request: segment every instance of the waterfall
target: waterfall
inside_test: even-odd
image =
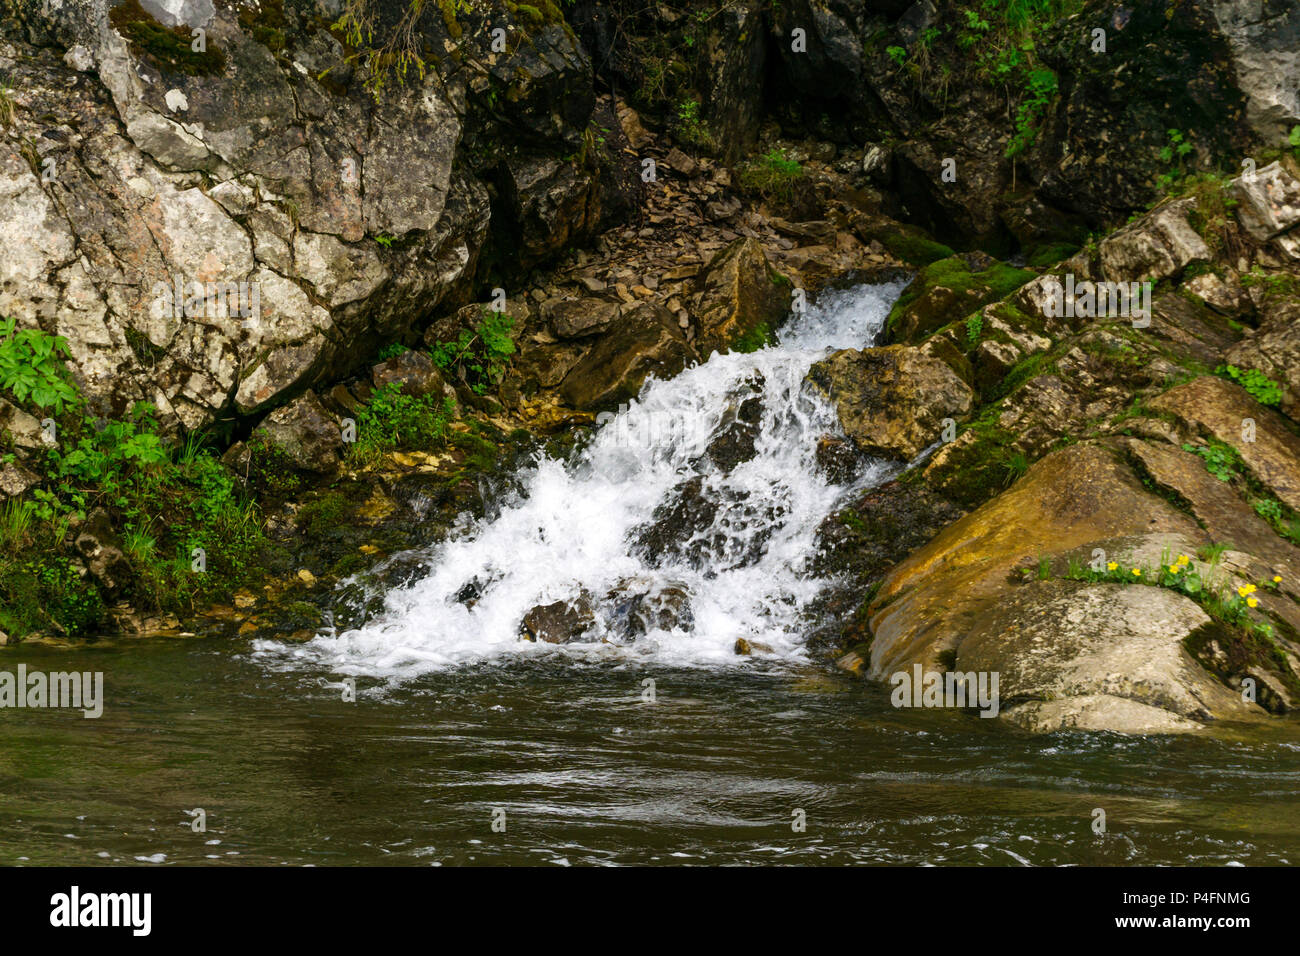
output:
[[[648,381],[634,402],[602,417],[590,441],[566,461],[540,458],[520,480],[521,490],[482,520],[470,522],[421,556],[425,575],[384,595],[381,610],[359,626],[320,634],[303,645],[258,640],[253,652],[270,666],[320,666],[337,673],[402,681],[427,672],[470,664],[546,655],[575,659],[629,658],[689,666],[744,663],[734,650],[738,637],[759,646],[763,657],[802,659],[806,609],[826,584],[808,572],[818,526],[848,493],[879,483],[899,470],[899,465],[864,459],[847,483],[837,483],[816,460],[819,439],[841,434],[833,408],[802,386],[810,365],[836,349],[873,345],[903,282],[830,292],[785,325],[779,343],[750,354],[719,354],[667,381]],[[582,633],[565,645],[521,639],[521,622],[532,608],[563,602]]]

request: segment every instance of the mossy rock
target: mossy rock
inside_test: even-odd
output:
[[[948,257],[925,266],[904,291],[891,310],[887,323],[887,333],[889,342],[917,342],[950,323],[964,318],[983,305],[1004,297],[1035,277],[1034,271],[1011,266],[979,253],[971,253]]]

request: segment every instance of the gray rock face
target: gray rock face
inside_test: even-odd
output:
[[[576,41],[555,24],[537,31],[511,55],[490,55],[487,30],[452,37],[435,7],[418,27],[428,48],[461,50],[425,76],[390,82],[377,100],[354,81],[342,47],[320,23],[287,11],[286,45],[278,57],[212,0],[146,0],[145,9],[166,26],[204,27],[209,51],[220,51],[223,69],[178,71],[118,33],[103,2],[18,0],[23,34],[4,37],[18,55],[16,116],[0,152],[0,313],[67,338],[81,391],[100,414],[117,415],[136,399],[155,403],[164,429],[199,428],[223,416],[261,414],[310,386],[352,371],[373,342],[398,338],[447,300],[465,302],[491,229],[522,234],[527,255],[537,262],[594,227],[600,211],[595,162],[528,159],[537,141],[579,144],[595,103],[587,59]],[[500,150],[508,188],[494,209],[476,171],[485,161],[464,142],[466,117]],[[473,98],[482,63],[513,92],[495,112]],[[43,182],[17,145],[25,142],[54,162],[55,178]],[[514,14],[501,2],[490,13],[510,25]]]
[[[1232,50],[1238,84],[1247,97],[1247,117],[1254,129],[1268,141],[1276,141],[1286,136],[1291,126],[1300,123],[1300,3],[1262,3],[1258,0],[1215,0],[1213,8],[1216,19]]]

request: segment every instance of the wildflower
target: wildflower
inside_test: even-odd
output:
[[[1136,577],[1140,577],[1142,573],[1139,568],[1132,568],[1132,574]]]
[[[1246,584],[1238,587],[1237,592],[1241,597],[1245,597],[1257,590],[1256,586],[1252,584]]]
[[[1252,608],[1257,607],[1258,603],[1257,599],[1253,597],[1248,597],[1246,601],[1247,605]]]
[[[1275,575],[1272,579],[1274,584],[1280,584],[1282,580],[1281,576]]]
[[[1169,572],[1172,574],[1176,574],[1182,572],[1182,566],[1178,564],[1173,564],[1169,566]]]
[[[1187,566],[1190,562],[1190,558],[1186,555],[1180,555],[1176,563],[1182,566]]]
[[[1117,570],[1118,566],[1117,562],[1112,561],[1107,563],[1107,570],[1112,571]],[[1275,580],[1281,580],[1276,578],[1275,578]]]

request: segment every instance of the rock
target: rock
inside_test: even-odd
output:
[[[768,334],[787,315],[790,305],[790,286],[771,266],[761,244],[753,238],[743,238],[735,241],[716,254],[696,281],[700,304],[694,311],[699,329],[697,347],[703,357],[718,351],[727,351],[750,336]]]
[[[616,328],[601,338],[591,350],[565,377],[560,387],[560,396],[568,406],[595,411],[635,398],[646,378],[652,375],[667,377],[681,371],[692,353],[671,315],[661,306],[643,301],[625,310]]]
[[[1269,303],[1262,316],[1257,330],[1250,334],[1226,353],[1226,363],[1244,369],[1255,369],[1281,385],[1283,392],[1280,404],[1281,411],[1295,421],[1300,421],[1300,302],[1293,300],[1282,300]]]
[[[0,464],[0,499],[20,496],[30,489],[40,483],[40,477],[20,464],[13,462]]]
[[[1266,142],[1280,142],[1300,119],[1300,56],[1300,13],[1293,4],[1274,7],[1238,0],[1217,0],[1213,5],[1214,17],[1231,50],[1233,70],[1237,84],[1246,99],[1246,115],[1251,128]]]
[[[699,163],[674,146],[669,152],[664,161],[665,165],[686,178],[692,178],[699,173]]]
[[[620,303],[597,297],[587,297],[576,299],[551,299],[541,304],[542,317],[547,320],[553,333],[558,337],[564,339],[580,338],[605,332],[618,322],[623,308]]]
[[[1162,499],[1146,492],[1140,481],[1109,447],[1081,442],[1056,451],[1035,464],[1012,488],[950,526],[888,573],[870,607],[871,675],[880,678],[920,663],[925,668],[999,672],[1003,718],[1037,731],[1076,727],[1135,733],[1185,731],[1212,719],[1262,716],[1192,660],[1182,643],[1211,622],[1194,602],[1171,590],[1138,584],[1090,583],[1057,579],[1024,581],[1016,569],[1043,559],[1062,572],[1068,556],[1087,564],[1098,547],[1112,560],[1153,565],[1166,553],[1192,553],[1207,538],[1196,522]]]
[[[327,412],[313,392],[309,391],[304,395],[267,416],[257,428],[254,434],[262,437],[285,454],[294,467],[301,471],[316,474],[329,474],[337,470],[340,464],[343,447],[340,425]]]
[[[395,383],[399,384],[404,394],[415,396],[438,395],[443,393],[445,385],[442,375],[429,356],[421,351],[409,349],[371,368],[371,378],[376,389]]]
[[[865,150],[862,165],[862,172],[879,185],[883,185],[888,182],[891,159],[889,150],[883,146],[869,144]]]
[[[545,605],[537,605],[525,615],[521,623],[521,636],[534,641],[538,640],[554,644],[564,644],[580,638],[596,621],[590,597],[585,591],[572,601],[560,601]]]
[[[626,643],[656,631],[691,630],[694,622],[689,593],[684,585],[673,583],[658,583],[646,578],[635,578],[622,583],[606,597],[613,604],[610,619],[611,634]]]
[[[1236,214],[1243,228],[1257,240],[1266,241],[1283,233],[1300,223],[1300,182],[1276,161],[1256,171],[1254,178],[1239,176],[1232,181],[1232,189],[1239,203]]]
[[[904,290],[891,310],[887,325],[888,340],[892,342],[917,342],[949,323],[964,319],[987,303],[1003,298],[1035,277],[1032,272],[1011,267],[990,258],[968,254],[942,259],[923,267]]]
[[[1294,509],[1300,509],[1300,441],[1277,413],[1260,405],[1241,387],[1214,376],[1203,376],[1187,383],[1177,386],[1149,403],[1151,411],[1170,413],[1185,424],[1235,448],[1250,471],[1284,503]],[[1243,441],[1243,424],[1247,418],[1256,422],[1255,441]]]
[[[131,576],[130,565],[121,549],[121,543],[114,530],[108,512],[101,508],[93,510],[77,529],[74,546],[85,562],[88,571],[107,592],[113,592],[123,587]]]
[[[215,12],[212,0],[139,0],[141,7],[165,26],[195,28],[208,26]]]
[[[742,637],[736,640],[734,647],[735,654],[742,656],[751,656],[754,652],[769,654],[773,653],[773,648],[769,645],[756,641],[752,642]]]
[[[1193,262],[1209,262],[1213,257],[1208,246],[1187,220],[1187,215],[1194,207],[1192,199],[1186,199],[1164,204],[1100,242],[1099,250],[1104,276],[1109,281],[1119,283],[1155,281],[1177,274]]]
[[[705,476],[696,475],[680,483],[656,509],[650,521],[633,533],[636,551],[652,567],[669,567],[678,563],[686,563],[695,568],[711,567],[717,570],[727,570],[753,565],[763,556],[771,530],[756,532],[747,516],[751,505],[748,493],[718,486]]]
[[[44,447],[45,445],[40,421],[3,398],[0,398],[0,431],[7,435],[15,447],[28,451],[33,451]]]
[[[846,435],[864,454],[909,461],[940,438],[943,418],[963,419],[970,411],[974,396],[970,387],[944,362],[910,346],[889,346],[862,350],[843,350],[812,366],[806,380],[833,402]]]

